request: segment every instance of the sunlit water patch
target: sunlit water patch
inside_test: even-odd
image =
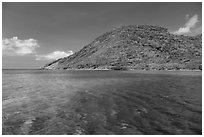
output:
[[[46,70],[48,71],[36,70],[3,70],[2,92],[2,125],[3,134],[71,134],[123,134],[127,135],[134,134],[202,134],[202,77],[201,72],[184,72],[178,71],[174,72],[162,71],[164,72],[136,71],[79,71],[70,71],[66,70],[62,71]]]

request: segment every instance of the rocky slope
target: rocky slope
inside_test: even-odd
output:
[[[169,31],[165,28],[157,26],[143,25],[131,25],[113,29],[112,31],[105,33],[101,36],[97,37],[94,41],[89,44],[85,46],[79,51],[72,55],[64,58],[59,59],[44,66],[43,69],[100,69],[123,68],[131,69],[158,70],[175,70],[182,69],[195,70],[202,69],[202,35],[192,36],[174,35],[168,32]]]

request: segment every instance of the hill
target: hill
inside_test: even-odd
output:
[[[79,51],[70,56],[56,60],[42,67],[44,69],[128,69],[151,70],[175,70],[182,69],[195,70],[202,69],[202,35],[192,36],[175,35],[168,32],[169,31],[165,28],[157,26],[145,25],[131,25],[113,29],[112,31],[104,33],[104,34],[98,37],[91,43],[85,46]]]

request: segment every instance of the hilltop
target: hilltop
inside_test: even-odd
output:
[[[143,25],[131,25],[127,26],[124,26],[117,28],[98,37],[92,42],[84,47],[79,51],[70,56],[56,60],[50,63],[45,65],[42,69],[125,69],[148,70],[177,70],[181,69],[194,70],[202,69],[202,34],[195,36],[190,36],[176,35],[169,33],[167,29],[159,26]]]

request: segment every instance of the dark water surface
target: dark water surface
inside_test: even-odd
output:
[[[80,71],[70,71],[66,70],[62,71],[46,70],[48,71],[32,70],[3,70],[2,79],[3,77],[2,86],[2,110],[3,123],[2,130],[3,134],[92,134],[146,134],[202,134],[202,76],[201,72],[183,72],[179,71],[173,72],[158,71],[153,72],[145,71]]]

